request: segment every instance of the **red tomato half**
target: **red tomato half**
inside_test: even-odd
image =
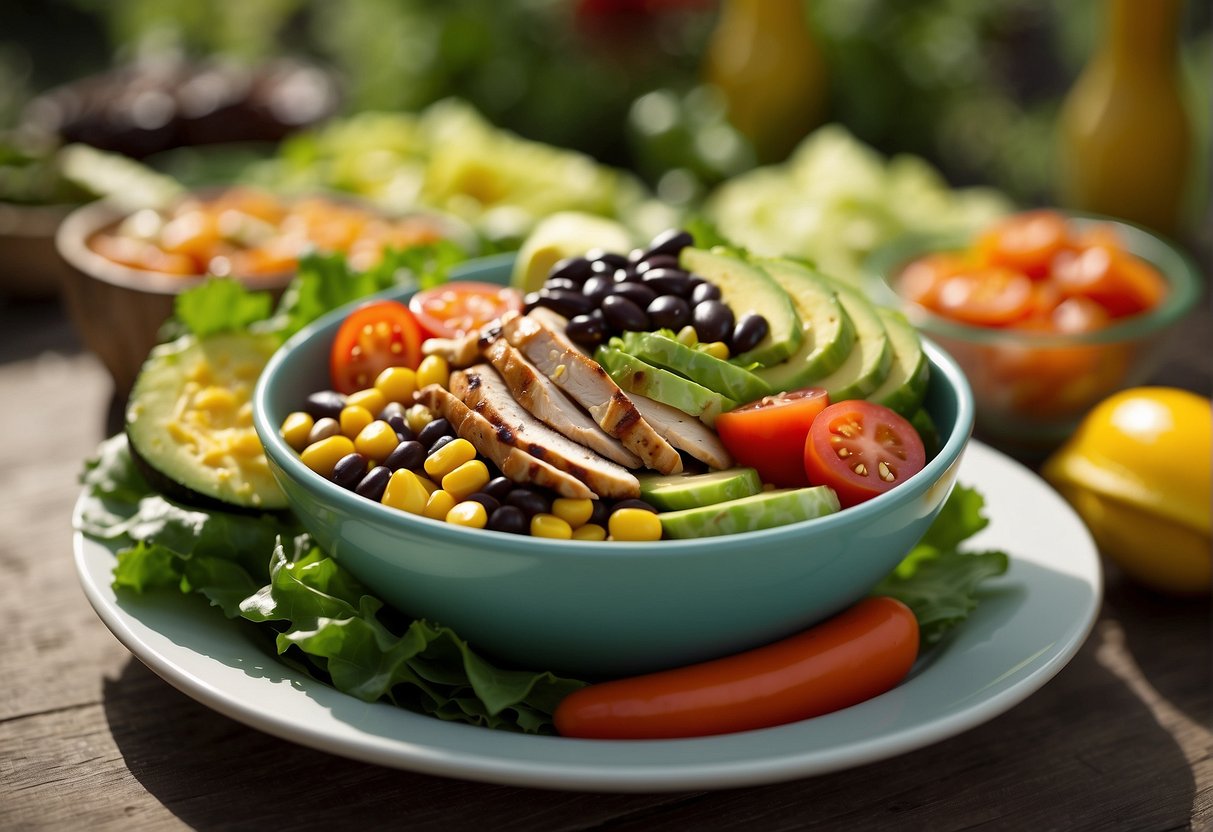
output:
[[[376,301],[363,305],[349,314],[338,330],[330,354],[330,374],[333,389],[347,394],[372,386],[380,372],[390,366],[405,366],[416,369],[421,360],[421,333],[417,323],[407,307],[397,301]]]
[[[853,506],[891,489],[922,469],[925,464],[925,450],[921,438],[908,421],[888,408],[862,400],[848,400],[827,407],[814,421],[803,449],[803,459],[808,481],[814,485],[827,485],[835,490],[843,507]]]
[[[1034,278],[1042,277],[1048,273],[1051,260],[1068,245],[1068,226],[1065,216],[1053,210],[1035,210],[1013,215],[1002,220],[980,236],[975,244],[979,254],[986,263],[1015,270]]]
[[[942,314],[960,321],[980,326],[998,326],[1007,324],[1023,316],[1031,309],[1034,297],[1032,281],[1023,274],[1000,266],[972,269],[943,279],[936,293],[935,306]]]
[[[508,311],[522,309],[523,303],[520,293],[514,289],[493,284],[468,281],[457,281],[419,292],[410,299],[409,307],[420,325],[430,336],[446,338],[457,337],[471,332]]]
[[[755,468],[764,483],[771,483],[781,487],[803,486],[808,484],[802,462],[805,439],[815,418],[828,404],[828,394],[824,389],[812,387],[765,397],[718,415],[715,424],[716,432],[739,465]]]

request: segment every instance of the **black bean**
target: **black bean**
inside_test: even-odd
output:
[[[734,325],[734,316],[732,310],[725,304],[717,300],[707,300],[695,305],[692,311],[692,324],[700,341],[708,343],[719,341],[724,341],[731,336]]]
[[[630,267],[622,267],[615,270],[611,278],[613,283],[618,284],[625,284],[638,281],[639,279],[638,273]]]
[[[418,470],[422,467],[426,454],[426,446],[419,441],[413,440],[406,440],[400,442],[384,461],[383,465],[392,471],[401,469]]]
[[[386,466],[377,466],[369,471],[356,486],[355,491],[359,495],[377,502],[381,501],[392,472]]]
[[[615,283],[609,294],[621,295],[636,303],[640,308],[645,308],[657,298],[657,293],[650,287],[638,282]]]
[[[496,509],[500,507],[500,501],[495,497],[482,491],[477,491],[463,498],[460,502],[467,501],[479,502],[485,509],[487,514],[492,514]]]
[[[585,257],[593,262],[600,262],[608,264],[616,268],[627,265],[627,257],[616,252],[607,251],[600,248],[596,248],[586,253]]]
[[[648,248],[649,255],[662,254],[676,255],[684,248],[694,243],[692,235],[687,231],[675,228],[671,228],[658,234],[652,239]]]
[[[583,285],[567,278],[548,278],[545,282],[543,288],[547,290],[559,290],[580,292]]]
[[[393,415],[386,420],[393,429],[401,442],[409,441],[415,438],[415,434],[407,423],[407,417],[403,415]]]
[[[512,505],[502,505],[490,514],[487,524],[487,528],[496,531],[514,534],[526,534],[529,530],[529,516],[521,509]]]
[[[583,295],[589,299],[592,305],[597,306],[601,301],[610,291],[615,285],[610,276],[596,275],[588,279],[582,288]]]
[[[550,512],[551,506],[547,498],[537,492],[527,488],[515,488],[504,498],[504,504],[518,508],[529,518],[537,514]]]
[[[660,254],[648,255],[635,265],[635,270],[638,274],[642,274],[650,270],[660,268],[665,268],[680,269],[680,264],[678,258],[672,255]]]
[[[575,289],[545,289],[538,291],[534,305],[548,308],[566,317],[571,317],[588,311],[593,305],[585,295]]]
[[[702,281],[694,285],[691,291],[690,298],[692,304],[698,304],[710,300],[719,300],[721,297],[720,289],[715,285],[706,281]]]
[[[652,326],[677,331],[687,324],[691,318],[691,308],[685,300],[673,295],[663,295],[653,300],[648,306],[646,310]]]
[[[659,294],[669,294],[684,297],[690,292],[690,277],[689,273],[680,269],[662,268],[655,268],[647,271],[641,276],[643,283],[653,289]]]
[[[758,345],[769,332],[769,324],[763,316],[755,313],[748,313],[738,321],[733,331],[730,347],[731,353],[735,355],[749,351]]]
[[[554,264],[548,275],[549,279],[558,278],[571,280],[579,284],[591,276],[590,261],[583,257],[571,257],[560,260]]]
[[[618,502],[613,505],[611,509],[612,513],[618,509],[632,508],[639,509],[655,513],[657,513],[657,509],[653,506],[645,501],[640,499],[626,499]]]
[[[613,275],[615,271],[619,268],[618,264],[613,263],[602,260],[593,260],[590,265],[591,271],[591,276],[604,276],[609,277]]]
[[[615,330],[645,331],[649,329],[649,322],[647,316],[641,307],[622,295],[609,295],[604,298],[600,307],[607,324]]]
[[[421,429],[416,438],[418,442],[427,447],[431,445],[439,438],[453,433],[450,423],[444,418],[440,417],[431,421]]]
[[[499,476],[492,479],[483,487],[482,491],[492,496],[500,501],[513,489],[513,482],[505,476]]]
[[[608,335],[608,328],[601,315],[597,316],[589,314],[577,315],[570,320],[566,328],[566,334],[573,342],[586,347],[595,347],[602,343]]]
[[[334,467],[331,477],[332,481],[343,488],[353,490],[367,473],[367,458],[359,453],[353,452],[340,458]]]
[[[646,249],[637,247],[631,250],[627,257],[627,261],[630,266],[635,266],[643,260],[646,254]]]
[[[329,437],[341,434],[341,429],[337,419],[330,417],[323,417],[316,420],[308,434],[307,444],[313,444]]]
[[[346,395],[330,390],[325,390],[312,393],[305,399],[304,410],[317,420],[327,417],[337,419],[346,404]]]
[[[427,455],[431,455],[452,442],[455,441],[455,437],[447,435],[439,438],[428,448]]]
[[[403,405],[398,402],[388,402],[376,417],[380,420],[390,422],[391,417],[394,415],[404,416],[406,411]]]
[[[606,528],[608,524],[609,514],[610,512],[605,502],[601,499],[592,501],[592,509],[590,517],[587,522]]]

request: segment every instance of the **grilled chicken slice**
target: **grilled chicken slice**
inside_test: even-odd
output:
[[[479,334],[469,334],[453,338],[442,338],[434,337],[423,340],[422,351],[425,355],[437,355],[447,360],[450,367],[455,368],[465,368],[476,362],[480,355]]]
[[[514,399],[534,417],[565,437],[627,468],[639,468],[642,460],[625,448],[619,440],[607,434],[575,403],[571,400],[545,375],[529,362],[504,339],[498,339],[485,350],[485,355],[503,379]]]
[[[552,489],[562,496],[577,499],[592,499],[597,496],[586,484],[572,476],[502,440],[499,429],[440,386],[435,384],[427,386],[417,393],[418,401],[448,420],[458,435],[470,442],[478,452],[495,463],[504,476],[515,482],[535,485]]]
[[[450,392],[495,426],[500,439],[544,461],[584,482],[599,496],[620,499],[638,497],[640,492],[639,481],[632,473],[551,429],[537,419],[516,401],[500,375],[488,364],[478,364],[465,371],[455,371],[450,378]]]
[[[578,350],[560,330],[541,318],[507,313],[501,320],[501,329],[507,340],[574,400],[584,407],[604,431],[620,440],[626,448],[636,454],[647,466],[666,474],[681,472],[683,463],[677,451],[644,419],[625,393],[618,387],[601,366]]]
[[[676,448],[716,469],[728,468],[733,464],[733,460],[718,436],[698,419],[676,408],[635,393],[628,393],[629,397],[645,419]]]

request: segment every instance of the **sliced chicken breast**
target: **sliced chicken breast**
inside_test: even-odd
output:
[[[642,464],[640,458],[626,449],[619,440],[605,433],[580,406],[567,397],[551,380],[526,359],[503,338],[490,344],[484,353],[503,379],[514,399],[534,417],[567,438],[626,468],[639,468]]]
[[[592,499],[597,496],[586,484],[572,476],[502,440],[499,434],[500,429],[472,410],[448,391],[436,384],[429,385],[417,393],[417,400],[446,419],[459,436],[469,441],[478,452],[495,463],[504,476],[515,482],[550,488],[565,497],[580,499]]]
[[[558,433],[538,420],[515,400],[502,378],[489,364],[477,364],[467,370],[454,371],[450,378],[450,392],[496,427],[498,438],[544,461],[584,482],[599,496],[620,499],[638,497],[640,492],[639,481],[631,472]]]
[[[699,420],[676,408],[635,393],[628,393],[629,397],[645,419],[676,448],[716,469],[729,468],[733,463],[731,456],[717,435]]]
[[[625,393],[618,387],[601,366],[578,350],[567,338],[563,332],[541,318],[508,314],[501,320],[501,329],[507,340],[575,401],[582,405],[603,430],[619,439],[627,449],[636,454],[647,466],[664,473],[676,473],[682,471],[682,461],[677,451],[644,419]]]

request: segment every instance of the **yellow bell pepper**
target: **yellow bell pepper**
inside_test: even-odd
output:
[[[1093,408],[1067,443],[1052,454],[1042,468],[1042,474],[1071,503],[1087,525],[1102,553],[1133,579],[1156,590],[1176,594],[1207,594],[1213,581],[1213,552],[1211,548],[1211,518],[1213,498],[1213,405],[1210,400],[1182,389],[1144,386],[1116,393]]]

